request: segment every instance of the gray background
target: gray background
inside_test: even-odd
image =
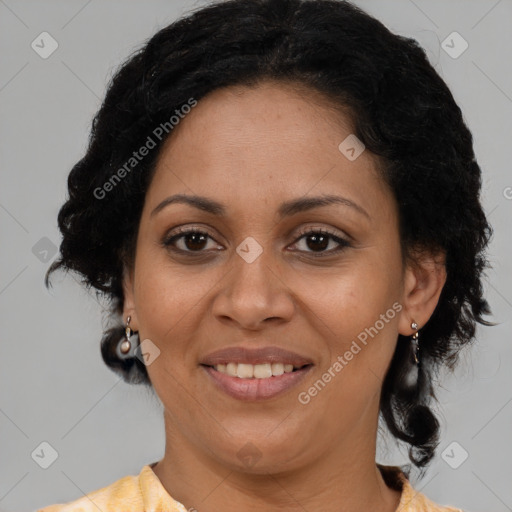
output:
[[[70,501],[129,474],[138,474],[142,466],[160,459],[165,446],[161,405],[151,391],[125,384],[103,364],[98,348],[105,319],[95,296],[79,286],[76,276],[56,274],[52,291],[44,289],[43,278],[61,238],[56,226],[56,214],[66,195],[66,177],[72,165],[84,154],[91,121],[114,68],[134,49],[155,32],[191,8],[205,4],[188,0],[113,1],[85,0],[50,1],[0,0],[1,73],[0,78],[0,159],[1,178],[0,197],[1,257],[0,290],[1,323],[0,392],[0,511],[30,511],[51,503]],[[439,392],[443,430],[437,458],[422,481],[411,483],[435,501],[455,505],[469,512],[512,511],[512,399],[510,318],[512,311],[512,243],[510,217],[512,210],[511,135],[512,131],[512,77],[510,59],[512,48],[512,0],[479,1],[361,0],[355,2],[386,24],[392,31],[416,38],[427,50],[432,63],[451,88],[474,135],[476,156],[483,170],[483,204],[496,233],[489,252],[493,269],[488,272],[486,290],[498,327],[478,329],[478,340],[453,376],[448,376]],[[48,59],[42,59],[31,47],[31,43],[42,31],[48,31],[60,46]],[[442,41],[455,30],[470,44],[463,54],[454,59],[442,48]],[[30,455],[46,440],[59,454],[49,469],[42,469]],[[406,452],[384,443],[379,458],[383,463],[403,463]],[[469,457],[454,470],[441,455],[448,446],[446,460],[460,461],[465,449]]]

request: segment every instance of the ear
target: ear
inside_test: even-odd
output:
[[[128,316],[131,316],[130,326],[134,331],[138,330],[138,322],[136,314],[134,294],[134,273],[132,268],[128,268],[125,264],[123,271],[123,279],[122,284],[124,300],[123,301],[123,318],[125,322]]]
[[[428,322],[436,307],[446,279],[445,251],[439,251],[435,253],[417,250],[413,254],[413,260],[407,264],[405,271],[402,304],[403,308],[398,325],[399,333],[405,336],[411,336],[415,331],[411,326],[412,321],[417,323],[420,330]]]

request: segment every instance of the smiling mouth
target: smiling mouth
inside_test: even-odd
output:
[[[283,363],[267,363],[254,365],[241,363],[229,363],[212,365],[200,364],[217,388],[233,398],[243,401],[259,401],[276,397],[298,385],[309,373],[314,365],[309,363],[298,367],[291,365],[285,369]],[[227,371],[237,374],[231,376]],[[272,371],[277,372],[275,376]]]

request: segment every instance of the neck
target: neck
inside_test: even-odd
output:
[[[201,450],[176,428],[171,419],[166,414],[166,429],[167,439],[165,455],[155,466],[153,470],[170,496],[188,509],[212,512],[220,510],[224,512],[254,511],[278,512],[284,508],[289,511],[320,510],[327,512],[358,512],[364,509],[371,509],[383,512],[396,512],[402,493],[387,486],[375,462],[376,435],[362,428],[356,429],[333,448],[318,456],[314,461],[295,469],[274,471],[271,466],[258,473],[243,471],[236,467],[223,464],[210,452]],[[367,439],[374,439],[372,444]]]

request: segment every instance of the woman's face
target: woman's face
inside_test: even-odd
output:
[[[348,118],[321,105],[313,92],[301,97],[282,85],[266,83],[255,88],[233,87],[216,91],[200,101],[181,121],[163,148],[142,211],[133,272],[125,279],[125,311],[149,354],[147,369],[152,383],[165,408],[167,434],[191,450],[228,467],[255,472],[299,467],[340,451],[350,458],[349,447],[371,446],[377,426],[379,394],[399,333],[409,335],[415,274],[402,266],[395,199],[376,171],[376,161],[369,151],[351,152],[350,138],[340,150],[339,145],[353,132]],[[210,369],[201,364],[211,352],[235,346],[250,349],[276,347],[296,353],[312,363],[291,386],[272,396],[257,395],[257,385],[264,394],[265,382],[224,376],[220,378],[247,384],[236,397],[220,388]],[[175,195],[198,196],[222,205],[223,214],[175,201],[159,208],[163,201]],[[306,201],[329,195],[344,199],[321,206]],[[180,234],[177,228],[207,233],[178,238],[166,244],[171,237]],[[420,328],[431,312],[416,310]],[[297,200],[300,207],[282,207]]]

